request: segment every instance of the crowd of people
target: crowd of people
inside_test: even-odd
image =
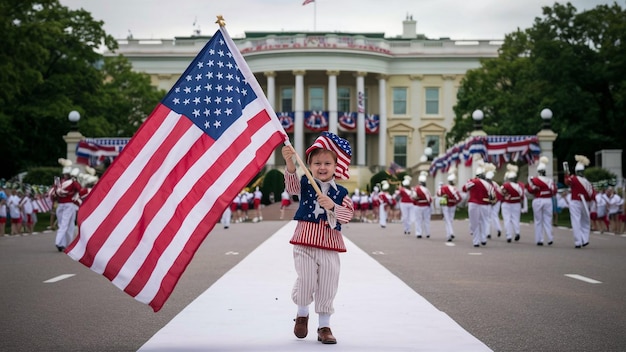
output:
[[[59,252],[63,251],[75,237],[75,230],[76,214],[79,206],[97,180],[94,169],[86,167],[83,174],[78,167],[72,167],[72,161],[65,159],[59,159],[59,163],[63,166],[61,177],[56,177],[51,186],[33,186],[17,182],[0,184],[0,236],[25,236],[34,234],[34,227],[38,220],[38,214],[45,213],[50,213],[48,229],[56,231],[55,246]],[[6,226],[10,223],[10,231],[6,232]]]
[[[403,234],[423,238],[431,237],[430,220],[434,212],[441,213],[445,224],[445,240],[451,242],[455,237],[453,223],[458,206],[467,207],[470,233],[475,247],[485,246],[492,235],[499,237],[503,235],[508,243],[521,240],[520,223],[522,214],[532,211],[534,242],[537,246],[550,245],[554,243],[553,229],[558,223],[559,215],[569,211],[575,248],[581,248],[588,245],[590,231],[611,232],[617,234],[625,232],[624,200],[611,186],[596,190],[584,176],[585,166],[589,163],[584,156],[576,156],[577,161],[574,174],[566,173],[565,180],[566,188],[558,189],[555,181],[545,174],[549,159],[544,156],[539,159],[536,175],[529,176],[526,183],[518,180],[519,166],[509,163],[501,184],[494,180],[496,169],[494,164],[478,160],[474,176],[463,185],[456,186],[455,167],[448,171],[447,184],[440,183],[432,193],[426,186],[428,174],[424,172],[419,175],[417,184],[411,186],[412,178],[406,175],[393,193],[389,194],[390,184],[388,180],[374,186],[371,193],[357,189],[351,195],[354,211],[353,221],[377,223],[384,229],[390,221],[402,223]]]

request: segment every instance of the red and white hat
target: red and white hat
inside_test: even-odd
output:
[[[349,168],[352,152],[349,142],[333,133],[329,132],[322,132],[320,136],[315,141],[305,152],[307,161],[309,164],[310,153],[316,149],[321,149],[330,150],[336,153],[337,157],[337,164],[335,172],[335,178],[349,180]]]

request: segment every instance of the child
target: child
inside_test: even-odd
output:
[[[295,320],[294,333],[298,338],[306,338],[308,330],[309,305],[315,300],[315,312],[319,315],[318,340],[324,344],[335,344],[336,340],[330,329],[330,317],[334,312],[333,302],[337,291],[340,267],[339,253],[346,251],[341,232],[341,225],[351,221],[354,211],[351,199],[346,188],[333,182],[335,177],[347,179],[351,152],[348,142],[329,132],[324,132],[306,151],[307,164],[322,194],[318,194],[305,175],[298,181],[294,160],[295,152],[291,146],[283,147],[282,154],[286,161],[285,183],[287,191],[292,195],[297,195],[301,198],[294,218],[298,222],[290,243],[294,245],[293,252],[295,268],[298,276],[292,291],[292,299],[298,307],[297,316]]]

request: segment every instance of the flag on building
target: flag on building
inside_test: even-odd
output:
[[[396,163],[397,162],[392,161],[387,171],[390,175],[395,175],[400,172],[404,172],[405,170],[403,167]]]
[[[66,251],[70,257],[109,279],[116,286],[139,301],[150,305],[155,312],[161,309],[200,245],[221,217],[223,212],[235,197],[261,169],[275,149],[288,138],[259,85],[225,28],[221,27],[202,50],[116,158],[86,199],[78,213],[79,234]]]

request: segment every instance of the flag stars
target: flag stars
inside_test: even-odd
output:
[[[204,126],[205,129],[210,129],[211,126],[210,121],[206,120],[208,121],[205,121]]]
[[[226,88],[227,93],[228,92],[232,92],[233,91],[233,87],[232,85],[228,85]]]
[[[194,109],[192,113],[195,118],[196,116],[196,118],[200,116],[200,110],[198,109]]]
[[[206,108],[205,107],[204,112],[203,114],[208,117],[209,115],[210,117],[210,110]]]
[[[224,66],[224,65],[223,61],[218,61],[217,65],[218,65],[219,68],[223,68]]]
[[[179,105],[180,104],[180,100],[179,98],[176,98],[172,99],[172,100],[175,105]]]
[[[230,104],[234,101],[233,100],[232,96],[229,96],[225,98],[225,102],[228,104]]]
[[[197,67],[199,69],[203,68],[204,65],[203,62],[199,61],[198,60]]]
[[[213,125],[215,128],[220,128],[221,126],[221,121],[219,120],[215,120],[215,123],[214,121]]]
[[[201,99],[199,97],[195,97],[193,100],[194,104],[197,105],[201,103]]]
[[[222,98],[218,96],[214,99],[214,101],[216,104],[220,104],[222,102]]]
[[[225,55],[223,50],[219,50],[218,53],[219,56],[222,57]]]
[[[202,89],[200,85],[197,85],[194,90],[196,93],[201,91]]]
[[[206,105],[207,103],[207,105],[211,103],[211,97],[207,96],[205,96],[204,101]]]
[[[219,92],[221,92],[223,89],[222,85],[218,85],[217,87],[216,85],[216,90]]]
[[[186,81],[191,81],[192,79],[191,75],[188,75],[185,77]]]
[[[183,102],[184,105],[189,105],[190,103],[190,99],[184,99]]]
[[[199,72],[196,76],[196,81],[202,80],[202,76]]]
[[[225,77],[229,80],[229,81],[234,79],[234,75],[230,73]]]
[[[223,78],[223,74],[220,72],[218,72],[216,76],[217,78],[217,79],[221,80]]]
[[[211,91],[212,90],[212,86],[211,84],[207,84],[206,83],[205,88],[207,91]]]
[[[231,108],[227,108],[226,110],[225,108],[225,114],[228,116],[232,115],[232,110]]]
[[[217,116],[221,116],[222,112],[221,113],[221,109],[217,108],[219,109],[215,109],[214,114]]]
[[[184,92],[187,94],[191,93],[191,88],[189,87],[184,87]]]

